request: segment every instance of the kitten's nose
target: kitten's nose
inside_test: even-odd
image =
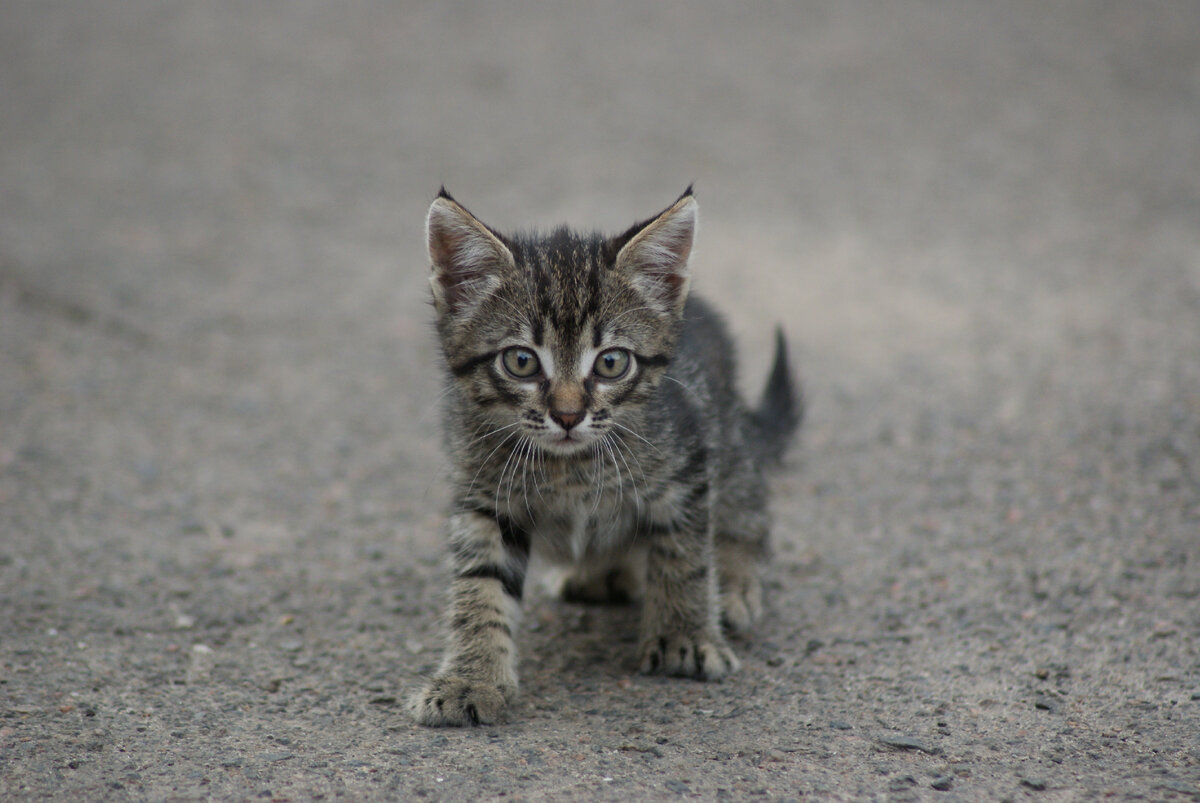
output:
[[[585,414],[584,411],[566,411],[550,410],[550,417],[559,424],[563,429],[568,431],[577,425],[583,418]]]

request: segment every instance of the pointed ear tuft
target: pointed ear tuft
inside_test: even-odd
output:
[[[460,315],[477,307],[501,283],[499,274],[514,264],[512,254],[500,239],[463,207],[453,200],[443,188],[431,205],[426,219],[426,240],[433,273],[431,280],[435,305],[439,314]]]
[[[698,206],[689,189],[668,209],[655,218],[635,229],[631,237],[619,251],[616,258],[616,270],[626,275],[635,288],[650,302],[665,312],[677,314],[682,311],[690,279],[688,264],[696,230]]]

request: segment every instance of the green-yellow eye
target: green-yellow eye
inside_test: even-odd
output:
[[[628,371],[631,361],[630,353],[623,349],[615,348],[602,352],[596,359],[593,370],[598,377],[605,380],[612,380],[619,379]]]
[[[518,347],[507,348],[502,354],[501,361],[506,371],[516,379],[528,379],[537,375],[540,370],[540,363],[535,353],[529,349]]]

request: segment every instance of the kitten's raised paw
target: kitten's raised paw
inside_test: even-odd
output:
[[[437,677],[411,699],[410,706],[413,714],[419,724],[430,726],[470,726],[496,723],[501,717],[515,689],[503,689],[497,685],[455,676]]]
[[[646,674],[664,672],[669,675],[690,677],[707,681],[718,680],[740,669],[740,662],[729,647],[720,637],[677,636],[661,637],[645,640],[641,646],[639,671]]]

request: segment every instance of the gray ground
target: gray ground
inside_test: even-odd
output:
[[[6,0],[0,8],[0,797],[203,799],[790,799],[1198,799],[1200,786],[1200,3],[890,2],[816,5],[719,3],[529,4],[43,2]],[[440,183],[499,228],[572,222],[612,231],[659,210],[694,180],[703,213],[694,284],[725,310],[739,338],[748,393],[762,382],[774,321],[785,324],[809,391],[811,415],[798,450],[776,483],[777,546],[768,616],[735,678],[720,685],[634,676],[634,611],[574,608],[536,588],[522,629],[524,693],[509,725],[461,731],[415,728],[401,702],[438,658],[443,492],[422,221]]]

